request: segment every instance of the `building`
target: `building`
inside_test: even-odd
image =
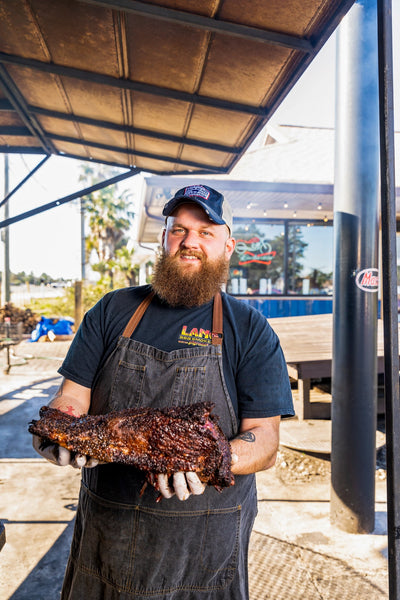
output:
[[[139,245],[156,248],[163,222],[162,207],[176,190],[195,181],[200,181],[216,188],[223,193],[232,205],[234,218],[234,233],[237,243],[231,266],[227,292],[252,301],[268,317],[332,312],[333,270],[334,171],[335,141],[334,129],[325,128],[311,128],[268,124],[228,176],[172,177],[153,176],[143,177],[138,230]],[[397,211],[400,217],[400,187],[396,194]],[[400,136],[396,133],[396,142],[398,146]]]

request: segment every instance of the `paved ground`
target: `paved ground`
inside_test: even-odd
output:
[[[0,553],[0,600],[54,600],[58,598],[70,542],[79,486],[79,472],[70,468],[57,468],[33,453],[27,426],[42,405],[47,403],[61,381],[56,371],[68,347],[68,341],[40,344],[21,344],[17,349],[18,355],[9,375],[3,375],[4,352],[0,353],[0,433],[2,441],[0,452],[0,520],[5,524],[6,542]],[[251,541],[250,558],[250,578],[251,600],[316,600],[379,599],[388,598],[386,516],[386,481],[377,474],[376,487],[376,530],[370,535],[347,534],[332,526],[329,519],[329,503],[330,487],[328,469],[313,470],[312,476],[304,477],[301,470],[308,469],[309,459],[298,460],[296,476],[284,477],[283,449],[276,468],[257,475],[259,495],[259,511]]]

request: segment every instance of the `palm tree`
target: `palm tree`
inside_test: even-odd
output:
[[[113,286],[114,278],[113,274],[116,263],[116,251],[125,246],[127,241],[125,236],[130,227],[130,220],[135,214],[129,210],[131,205],[128,190],[119,193],[115,184],[86,195],[84,202],[85,211],[89,216],[89,233],[86,240],[86,251],[89,256],[94,249],[98,258],[98,262],[92,266],[94,270],[100,272],[102,276],[108,275],[111,289]],[[97,166],[96,170],[92,165],[82,165],[82,173],[79,179],[89,186],[116,175],[117,171],[106,166]]]

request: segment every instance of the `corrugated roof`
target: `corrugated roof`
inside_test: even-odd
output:
[[[0,0],[0,152],[55,154],[129,167],[160,174],[228,173],[303,72],[353,3],[349,0],[165,0],[158,1],[110,0]]]

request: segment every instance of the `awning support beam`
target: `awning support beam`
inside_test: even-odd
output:
[[[389,586],[389,600],[400,600],[400,478],[398,468],[398,462],[400,454],[400,426],[398,325],[396,227],[394,127],[393,98],[392,19],[391,0],[378,0],[378,41],[380,121],[381,183],[382,258],[382,295],[384,342],[385,402],[386,437],[387,499]]]
[[[51,143],[47,140],[46,135],[35,117],[29,114],[25,100],[12,80],[4,66],[0,63],[0,87],[19,115],[33,136],[35,136],[43,147],[43,151],[47,154],[55,153],[55,150]]]
[[[140,169],[131,169],[128,171],[93,185],[87,188],[41,206],[10,218],[4,220],[0,222],[0,230],[12,224],[41,213],[56,207],[67,203],[78,198],[88,195],[93,192],[106,187],[133,176],[140,172]]]
[[[215,33],[219,33],[254,41],[276,45],[312,54],[314,50],[312,43],[306,39],[269,30],[265,30],[255,27],[243,25],[232,22],[220,20],[174,9],[133,0],[82,0],[86,3],[121,11],[173,22]]]
[[[7,64],[19,65],[47,73],[110,86],[115,88],[129,90],[157,96],[165,97],[188,103],[195,103],[215,108],[259,116],[265,116],[266,112],[264,108],[237,102],[233,102],[228,100],[199,95],[163,87],[131,80],[119,78],[94,72],[36,60],[6,53],[0,51],[0,63]],[[3,73],[7,72],[2,68]]]
[[[16,186],[16,187],[7,194],[0,203],[0,208],[5,204],[6,204],[11,197],[33,176],[50,157],[51,156],[45,156]]]
[[[81,123],[100,128],[108,129],[125,133],[130,133],[147,137],[169,141],[190,146],[204,148],[232,154],[240,154],[242,149],[231,146],[226,146],[221,144],[188,138],[141,128],[115,123],[109,121],[99,120],[88,117],[56,111],[34,106],[29,106],[29,111],[35,114],[73,122]]]
[[[148,158],[165,162],[170,162],[176,164],[181,164],[197,168],[206,169],[210,172],[222,173],[226,171],[224,168],[216,167],[202,163],[198,163],[193,161],[185,160],[165,155],[159,155],[142,151],[129,149],[91,141],[78,139],[66,136],[56,135],[50,135],[52,140],[81,145],[90,148],[90,147],[125,154]]]

